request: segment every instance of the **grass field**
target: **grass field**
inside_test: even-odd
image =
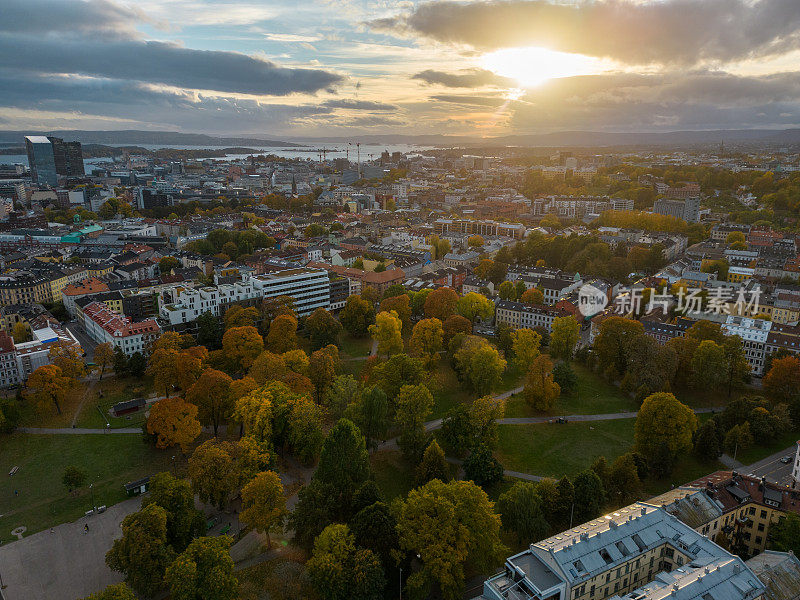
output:
[[[785,450],[794,457],[797,440],[800,439],[800,430],[794,429],[779,437],[775,441],[765,445],[756,444],[746,450],[739,450],[735,459],[745,465],[750,465],[771,455]]]
[[[372,341],[371,337],[355,338],[344,333],[340,338],[339,345],[341,353],[353,358],[360,357],[365,357],[369,355],[371,347]],[[341,357],[344,359],[347,357],[343,356]]]
[[[0,539],[5,542],[11,541],[10,531],[19,526],[26,526],[28,534],[65,522],[75,520],[91,507],[91,497],[88,485],[93,482],[95,505],[112,505],[126,498],[123,483],[162,471],[175,469],[179,472],[185,471],[185,461],[177,449],[157,450],[146,444],[139,434],[52,435],[14,434],[0,437],[0,474],[7,479],[0,491]],[[70,494],[61,482],[65,467],[74,465],[86,472],[87,482],[77,495]],[[17,474],[9,478],[7,474],[15,465],[20,467]]]
[[[413,470],[405,461],[399,451],[384,450],[371,455],[370,460],[375,479],[387,502],[397,497],[405,497],[414,486],[414,475]]]
[[[639,404],[633,399],[627,396],[617,387],[603,379],[581,364],[572,363],[578,381],[576,389],[573,393],[563,395],[558,399],[555,409],[549,413],[543,413],[535,411],[527,404],[521,394],[513,397],[507,402],[506,417],[525,417],[546,415],[597,414],[625,412],[638,410]]]
[[[108,412],[109,408],[118,402],[149,396],[153,392],[150,378],[138,379],[126,378],[122,379],[114,378],[109,378],[96,383],[86,399],[77,420],[76,427],[87,428],[104,428],[107,422],[114,428],[138,427],[144,423],[144,415],[143,411],[119,418],[111,417]]]

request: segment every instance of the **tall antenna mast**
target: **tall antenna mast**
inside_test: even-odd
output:
[[[360,143],[356,143],[357,147],[357,151],[358,169],[358,177],[361,178],[361,172],[360,151]]]

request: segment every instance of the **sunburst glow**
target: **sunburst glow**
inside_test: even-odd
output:
[[[507,48],[486,54],[480,59],[483,67],[499,75],[516,80],[523,87],[534,87],[550,79],[583,75],[589,75],[611,70],[615,67],[610,61],[578,54],[573,54],[561,52],[539,47],[529,47],[525,48]]]

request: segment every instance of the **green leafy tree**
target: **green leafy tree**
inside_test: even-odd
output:
[[[641,490],[641,485],[638,473],[639,473],[636,463],[632,454],[628,453],[617,458],[610,468],[608,476],[609,482],[609,486],[608,493],[614,502],[620,504],[627,504],[636,499]]]
[[[706,340],[701,342],[695,351],[692,361],[693,383],[696,387],[703,389],[718,389],[723,386],[727,379],[726,370],[726,358],[724,348],[713,341]]]
[[[189,460],[188,471],[192,484],[193,489],[198,495],[202,501],[213,504],[221,510],[226,505],[229,497],[236,488],[238,481],[233,458],[225,445],[213,439],[205,442],[196,448]]]
[[[545,511],[535,483],[517,480],[509,490],[500,495],[496,507],[501,516],[503,528],[507,531],[514,533],[518,542],[534,543],[545,537],[551,528],[545,517]]]
[[[189,544],[193,538],[204,532],[205,528],[205,520],[202,512],[196,509],[194,503],[194,494],[188,481],[173,477],[169,472],[162,472],[150,477],[149,492],[143,499],[141,506],[145,507],[154,504],[164,509],[167,514],[167,543],[177,552],[182,552]]]
[[[478,318],[484,321],[490,320],[494,314],[494,303],[481,294],[475,292],[471,292],[458,299],[456,306],[457,312],[474,324]]]
[[[126,583],[108,585],[104,590],[92,594],[83,600],[137,600],[133,591]]]
[[[402,327],[402,322],[395,311],[384,312],[377,313],[375,324],[370,326],[369,330],[372,337],[378,344],[378,354],[385,354],[387,358],[393,354],[397,354],[403,352]]]
[[[416,482],[417,486],[421,486],[434,479],[438,479],[444,482],[450,481],[450,469],[443,451],[437,442],[434,439],[427,447],[424,452],[421,460],[416,470]]]
[[[397,396],[395,416],[395,421],[400,430],[398,444],[405,457],[414,462],[418,461],[424,449],[427,437],[424,426],[425,421],[431,413],[434,403],[433,396],[424,384],[418,385],[406,385],[401,388]]]
[[[353,295],[348,298],[339,316],[341,324],[348,333],[354,337],[363,337],[367,335],[369,328],[375,321],[375,313],[374,306],[369,302],[358,295]]]
[[[471,482],[459,481],[444,483],[438,480],[434,480],[419,488],[412,490],[399,508],[397,528],[402,549],[419,556],[421,568],[408,577],[407,585],[414,594],[423,595],[433,582],[438,583],[443,597],[447,600],[457,600],[463,593],[465,567],[469,565],[479,571],[488,568],[508,552],[499,539],[500,519],[484,491]]]
[[[174,559],[174,552],[167,542],[167,510],[155,504],[151,504],[139,511],[126,516],[122,523],[122,537],[115,540],[111,548],[106,555],[106,563],[109,568],[124,574],[126,583],[141,595],[153,596],[161,589],[166,569]]]
[[[463,465],[466,479],[471,480],[478,485],[484,488],[490,487],[502,481],[504,470],[499,461],[493,456],[491,451],[486,444],[477,444],[472,450]]]
[[[743,451],[748,449],[753,445],[754,441],[749,422],[745,422],[730,429],[725,436],[723,446],[726,452],[731,456],[737,455],[739,451]]]
[[[238,582],[234,574],[234,565],[229,549],[233,541],[229,535],[214,537],[202,537],[194,539],[166,570],[165,579],[172,600],[236,600],[239,596]]]
[[[552,373],[554,382],[559,386],[561,394],[572,394],[577,388],[578,381],[577,376],[568,362],[559,362],[553,369]]]
[[[443,346],[443,339],[444,333],[442,323],[438,319],[432,318],[420,320],[413,328],[411,338],[409,343],[410,353],[414,356],[422,358],[426,363],[430,367],[434,366],[438,360],[439,354]]]
[[[219,321],[211,312],[206,311],[197,318],[196,323],[198,328],[197,343],[210,349],[216,349],[220,347],[221,343],[221,337],[222,333]]]
[[[800,517],[794,513],[790,512],[779,519],[778,522],[770,525],[767,536],[767,548],[774,551],[781,552],[792,552],[796,554],[800,549]]]
[[[271,532],[281,528],[286,514],[286,499],[280,477],[273,470],[260,473],[243,488],[241,493],[242,499],[242,506],[241,519],[253,527],[256,531],[266,534],[269,548],[271,548]]]
[[[579,339],[580,331],[580,326],[573,316],[566,316],[564,317],[558,317],[553,320],[550,336],[549,351],[550,355],[554,358],[569,361],[572,357],[576,345]]]
[[[328,311],[323,308],[319,308],[306,319],[305,326],[310,338],[312,350],[317,350],[332,344],[337,346],[340,333],[342,332],[343,327]]]
[[[375,366],[370,375],[370,382],[380,387],[386,394],[391,404],[398,394],[401,387],[405,385],[417,385],[424,382],[426,373],[423,361],[405,354],[396,354],[385,361]]]
[[[709,419],[700,426],[696,433],[694,443],[694,452],[699,458],[710,461],[715,460],[719,457],[721,453],[722,441],[720,437],[717,424],[714,419]]]
[[[512,343],[512,349],[514,356],[514,364],[521,372],[527,372],[536,358],[540,355],[541,336],[538,332],[525,328],[514,331],[511,335]]]
[[[392,557],[399,549],[399,543],[397,531],[397,521],[390,508],[387,504],[381,501],[376,501],[363,508],[354,516],[349,525],[357,546],[370,550],[376,554],[380,559],[385,570],[396,563]]]
[[[635,437],[637,450],[643,454],[651,464],[660,454],[664,457],[665,447],[667,457],[673,460],[683,453],[689,452],[692,448],[692,437],[697,428],[697,418],[691,409],[676,399],[674,395],[662,392],[653,394],[646,398],[638,414],[635,426]]]
[[[378,386],[373,386],[363,391],[357,401],[349,406],[345,413],[359,428],[363,434],[369,448],[375,448],[381,440],[385,439],[390,422],[388,401],[385,393]]]
[[[329,413],[333,418],[338,420],[344,413],[348,406],[359,401],[361,394],[359,383],[351,374],[344,374],[336,377],[328,387],[324,399],[324,403],[327,408]]]
[[[578,474],[573,481],[575,502],[574,517],[576,523],[586,522],[595,518],[599,515],[605,501],[605,497],[606,493],[601,480],[595,472],[591,470],[587,470]]]
[[[593,348],[599,370],[610,379],[620,379],[626,371],[631,354],[631,340],[644,331],[643,326],[640,322],[613,315],[601,323],[597,337],[594,343]]]
[[[476,336],[468,336],[454,356],[457,371],[461,380],[465,382],[473,391],[480,395],[486,394],[499,385],[507,363],[500,355],[498,351],[484,339]]]
[[[313,553],[306,566],[316,588],[326,600],[381,600],[386,582],[380,560],[372,550],[357,547],[354,538],[347,525],[333,524],[325,528],[314,543]]]

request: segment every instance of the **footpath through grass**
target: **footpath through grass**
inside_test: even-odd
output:
[[[176,469],[181,474],[185,469],[185,461],[177,449],[157,450],[144,442],[142,436],[134,434],[44,435],[15,433],[0,438],[0,475],[6,479],[0,490],[0,542],[12,541],[11,531],[20,526],[27,526],[27,535],[58,524],[75,520],[92,507],[89,484],[93,482],[94,504],[110,506],[127,498],[122,484],[157,472]],[[70,494],[61,481],[66,466],[76,466],[87,474],[86,483],[76,495]],[[15,465],[20,469],[12,478],[7,475]]]
[[[134,427],[140,427],[145,421],[145,410],[122,417],[111,417],[108,411],[116,403],[137,398],[147,397],[153,394],[152,384],[150,378],[137,379],[129,378],[108,378],[96,383],[94,387],[89,393],[78,416],[76,425],[80,428],[105,428],[106,423],[110,423],[112,429]]]

